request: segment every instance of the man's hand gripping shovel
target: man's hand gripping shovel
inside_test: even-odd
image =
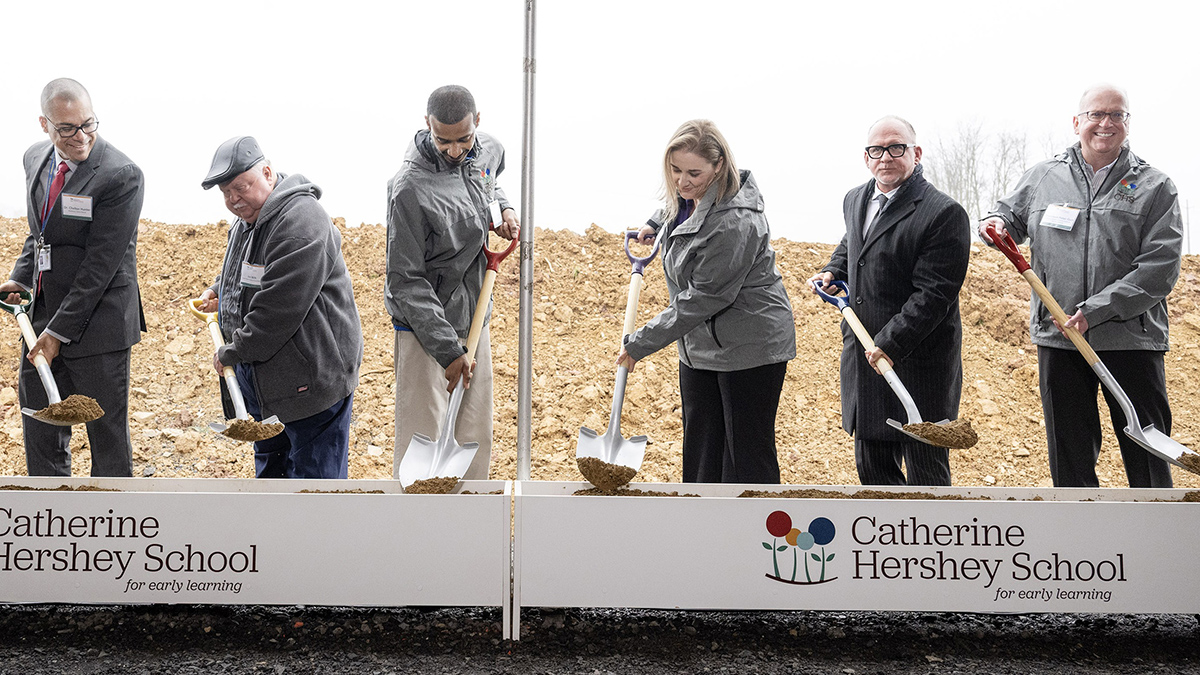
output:
[[[459,444],[455,438],[455,425],[465,391],[464,382],[460,379],[451,395],[440,438],[436,441],[420,433],[414,434],[400,464],[397,476],[406,492],[416,481],[432,481],[421,491],[429,493],[449,493],[471,465],[479,446],[478,442]],[[480,294],[469,331],[466,345],[468,361],[473,369],[477,349],[491,297],[500,262],[510,254],[520,241],[515,235],[507,248],[499,252],[490,251],[485,240],[483,250],[487,263]],[[490,230],[494,231],[499,219],[494,215]],[[436,478],[452,480],[432,482]]]
[[[621,436],[620,423],[628,372],[624,365],[619,365],[617,371],[610,419],[606,430],[602,435],[586,427],[581,427],[577,444],[577,465],[584,478],[597,487],[607,490],[613,490],[629,482],[640,469],[648,439],[644,434],[627,439]],[[636,257],[630,252],[629,242],[638,236],[637,231],[627,231],[625,235],[624,248],[632,267],[621,341],[623,346],[625,336],[632,333],[636,322],[636,313],[642,287],[645,266],[654,259],[658,251],[658,240],[648,256],[642,258]]]
[[[42,354],[38,353],[34,358],[35,367],[46,392],[49,404],[46,408],[36,411],[29,408],[21,408],[22,414],[45,423],[60,426],[69,426],[93,421],[103,416],[104,412],[96,401],[89,397],[77,394],[70,395],[66,400],[62,399],[48,362]],[[17,321],[27,348],[32,348],[37,339],[27,312],[32,302],[31,295],[25,291],[19,291],[22,301],[19,305],[0,302],[0,308],[14,315]]]
[[[253,442],[267,439],[275,436],[282,432],[284,427],[278,420],[277,416],[272,416],[260,422],[253,420],[247,412],[246,405],[233,368],[225,365],[221,371],[235,412],[235,419],[223,424],[216,422],[210,423],[209,428],[234,440]],[[219,350],[225,343],[219,324],[217,312],[206,313],[199,310],[199,305],[203,301],[198,298],[189,301],[188,307],[192,314],[205,321],[209,330],[215,348]]]
[[[1200,474],[1200,456],[1151,425],[1142,427],[1130,399],[1078,330],[1066,324],[1069,318],[1041,281],[1035,274],[1007,230],[1002,235],[989,223],[984,230],[993,243],[1014,265],[1019,273],[1025,278],[1061,328],[1096,374],[1099,380],[1117,400],[1126,417],[1127,425],[1124,430],[1126,435],[1154,455],[1194,473]]]
[[[935,423],[924,422],[915,402],[886,359],[881,358],[876,362],[876,366],[904,407],[908,421],[906,425],[890,418],[885,421],[888,425],[916,440],[939,447],[958,448],[968,448],[977,444],[978,438],[968,420],[945,420]],[[812,287],[822,299],[838,308],[862,345],[868,350],[874,349],[875,345],[872,337],[849,306],[847,284],[842,281],[833,281],[829,285],[841,290],[842,295],[832,295],[825,292],[815,283]]]

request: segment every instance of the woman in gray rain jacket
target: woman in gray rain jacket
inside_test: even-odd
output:
[[[629,337],[618,361],[628,367],[673,342],[677,342],[683,415],[683,481],[696,482],[780,483],[775,441],[775,418],[788,360],[795,357],[795,328],[791,306],[775,262],[763,199],[749,171],[739,172],[726,141],[712,121],[694,120],[681,125],[672,138],[664,155],[665,205],[638,234],[643,244],[658,236],[670,298],[669,306]]]

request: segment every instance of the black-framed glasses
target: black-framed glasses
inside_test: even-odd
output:
[[[99,122],[95,119],[87,120],[83,125],[61,124],[51,123],[60,137],[66,139],[74,137],[81,130],[86,134],[92,134],[97,130]]]
[[[1121,111],[1114,111],[1110,112],[1102,111],[1086,111],[1079,113],[1079,116],[1086,117],[1089,121],[1098,122],[1102,121],[1105,117],[1109,117],[1113,122],[1118,124],[1126,122],[1131,115],[1127,112]]]
[[[881,159],[885,152],[893,158],[898,158],[904,155],[905,151],[909,148],[916,147],[915,144],[894,144],[887,146],[869,146],[864,149],[870,159]]]

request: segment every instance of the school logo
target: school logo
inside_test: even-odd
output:
[[[480,174],[479,178],[486,189],[490,190],[496,180],[491,173],[490,168],[480,170]]]
[[[1133,203],[1135,196],[1135,190],[1139,186],[1128,179],[1122,179],[1116,189],[1116,197],[1126,202]]]
[[[769,572],[764,576],[779,582],[798,585],[814,585],[836,580],[837,576],[827,577],[828,563],[834,560],[835,552],[826,553],[825,547],[835,538],[836,529],[832,521],[823,517],[814,518],[809,524],[807,532],[794,527],[791,516],[783,511],[774,511],[766,518],[766,530],[775,539],[770,543],[762,542],[762,546],[772,552],[773,574]],[[788,568],[786,552],[790,548],[792,552],[790,570]],[[784,558],[784,574],[780,574],[780,553]],[[799,574],[803,561],[803,576]],[[778,542],[781,537],[784,543]]]

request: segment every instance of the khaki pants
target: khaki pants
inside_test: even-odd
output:
[[[394,365],[395,377],[395,439],[393,477],[398,479],[400,464],[414,433],[421,433],[437,441],[441,436],[449,400],[445,371],[424,349],[411,331],[395,331]],[[455,430],[455,437],[459,445],[478,441],[479,448],[462,480],[487,480],[490,465],[493,425],[493,385],[489,327],[484,325],[476,355],[476,365],[469,389],[465,392]]]

